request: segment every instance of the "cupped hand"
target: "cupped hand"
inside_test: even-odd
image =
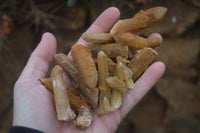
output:
[[[141,99],[159,79],[163,74],[165,69],[165,65],[161,62],[156,62],[149,67],[146,71],[137,81],[135,85],[134,89],[129,89],[123,98],[122,105],[118,110],[101,117],[97,116],[97,114],[94,114],[94,118],[92,123],[90,127],[84,131],[80,131],[75,129],[72,122],[59,121],[56,116],[55,108],[54,104],[53,95],[40,83],[39,79],[45,77],[50,63],[53,59],[54,55],[56,52],[56,40],[54,36],[50,33],[45,33],[42,37],[41,41],[37,47],[33,52],[30,57],[27,64],[24,69],[22,73],[16,83],[14,89],[14,105],[13,126],[23,126],[32,128],[40,130],[44,132],[51,133],[83,132],[106,133],[115,132],[120,122],[124,117]],[[90,27],[86,32],[92,32],[96,33],[101,32],[108,32],[117,21],[119,19],[120,13],[117,8],[112,7],[105,10]],[[87,44],[81,39],[77,43],[85,45]],[[162,38],[159,34],[155,33],[148,37],[156,36]],[[68,56],[70,57],[70,52]]]

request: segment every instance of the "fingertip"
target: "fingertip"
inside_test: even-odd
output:
[[[151,67],[155,67],[153,68],[156,69],[158,72],[159,70],[160,75],[163,75],[165,71],[165,64],[163,62],[159,61],[158,61],[154,63],[153,63]]]
[[[57,43],[55,36],[51,33],[47,32],[45,32],[44,34],[43,32],[42,38],[40,43],[41,43],[46,46],[43,47],[50,49],[48,50],[51,51],[51,53],[56,53]]]
[[[164,73],[165,71],[165,64],[163,62],[159,61],[155,62],[151,65],[150,66],[138,80],[139,84],[141,84],[141,80],[142,81],[146,81],[142,83],[143,85],[143,83],[146,84],[146,88],[148,88],[148,86],[153,86],[161,77]]]
[[[56,43],[56,39],[54,35],[53,34],[49,32],[44,32],[46,33],[43,33],[41,41],[46,40],[47,41],[51,41],[52,43]]]
[[[116,16],[120,16],[120,12],[118,8],[116,7],[110,7],[105,10],[106,11],[107,11],[111,13],[116,14]]]
[[[152,34],[148,36],[147,41],[148,39],[151,43],[155,43],[156,45],[157,46],[153,48],[156,50],[158,50],[160,46],[163,42],[163,40],[162,36],[158,33],[152,33]]]
[[[162,67],[162,70],[165,70],[165,64],[163,62],[159,61],[156,62],[161,69]]]
[[[110,30],[115,23],[117,22],[120,17],[120,12],[118,8],[114,7],[110,7],[108,8],[103,12],[102,16],[104,16],[104,18],[109,17],[107,19],[109,20],[108,23],[112,23],[111,24],[108,29]]]
[[[148,36],[148,40],[149,39],[156,37],[161,39],[162,42],[163,40],[162,36],[158,33],[152,33],[152,34]]]
[[[108,8],[105,10],[104,11],[95,21],[91,26],[86,32],[91,33],[102,33],[110,31],[110,30],[113,26],[118,20],[120,16],[120,11],[115,7],[112,7]]]
[[[44,33],[43,34],[41,40],[37,47],[32,54],[34,57],[34,55],[39,57],[48,62],[51,62],[55,53],[56,53],[57,45],[55,36],[52,33],[46,32]]]

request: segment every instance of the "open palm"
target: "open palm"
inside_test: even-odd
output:
[[[56,40],[54,36],[50,33],[45,33],[43,36],[41,41],[38,46],[34,51],[31,56],[21,75],[17,81],[14,88],[14,113],[13,126],[23,126],[32,128],[40,130],[49,133],[54,133],[59,132],[63,133],[72,132],[90,132],[101,133],[114,132],[122,119],[135,105],[144,95],[158,80],[164,72],[165,68],[164,64],[160,62],[157,62],[151,65],[148,69],[136,83],[134,89],[129,89],[125,95],[123,99],[122,106],[116,111],[100,117],[94,113],[94,118],[92,123],[90,127],[83,131],[76,130],[71,122],[66,122],[57,120],[54,104],[53,95],[42,85],[38,79],[43,78],[46,74],[50,63],[53,59],[53,57],[56,52]],[[88,32],[108,32],[116,22],[119,18],[120,14],[119,10],[113,7],[111,7],[104,11],[87,31]],[[87,44],[81,39],[77,43],[85,45]],[[153,34],[150,36],[156,36],[161,37],[159,34]],[[70,53],[68,56],[70,57]]]

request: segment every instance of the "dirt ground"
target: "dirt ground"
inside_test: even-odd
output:
[[[57,37],[58,47],[57,53],[61,52],[68,53],[71,47],[101,12],[112,5],[118,7],[121,12],[121,18],[127,18],[133,16],[137,11],[155,6],[164,6],[168,8],[168,12],[164,20],[140,33],[144,36],[148,36],[150,33],[157,32],[163,36],[164,40],[163,44],[158,51],[159,54],[158,61],[163,61],[166,65],[166,72],[162,78],[142,100],[136,106],[124,119],[119,126],[116,133],[199,133],[200,131],[200,58],[199,54],[200,38],[200,2],[197,0],[180,0],[176,1],[160,0],[113,0],[103,1],[86,0],[79,1],[73,0],[77,3],[70,3],[66,0],[52,1],[47,4],[45,0],[41,1],[35,1],[31,0],[17,3],[13,3],[13,1],[7,0],[4,2],[0,2],[0,70],[0,92],[0,99],[1,103],[0,110],[0,132],[7,132],[12,124],[13,102],[13,88],[14,84],[24,67],[31,53],[37,45],[41,38],[41,35],[45,32],[51,32]],[[9,16],[10,19],[6,18],[8,26],[2,28],[5,16]],[[50,70],[55,63],[51,62]]]

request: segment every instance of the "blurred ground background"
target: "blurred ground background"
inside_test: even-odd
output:
[[[145,9],[158,5],[168,7],[168,12],[164,20],[142,32],[142,36],[148,36],[150,33],[155,32],[161,33],[165,41],[159,50],[159,55],[158,60],[163,61],[166,65],[166,72],[164,76],[132,111],[124,119],[118,128],[117,133],[199,133],[200,131],[200,56],[199,51],[200,41],[200,0],[150,0],[103,0],[99,1],[91,0],[5,0],[0,2],[0,76],[0,104],[0,132],[7,133],[12,122],[13,98],[13,88],[14,84],[21,72],[31,53],[40,40],[42,33],[47,31],[51,32],[56,36],[58,44],[58,48],[57,52],[62,52],[67,53],[71,47],[80,36],[103,10],[111,6],[115,6],[119,8],[121,12],[121,18],[128,18],[133,16],[133,14],[141,9]]]

